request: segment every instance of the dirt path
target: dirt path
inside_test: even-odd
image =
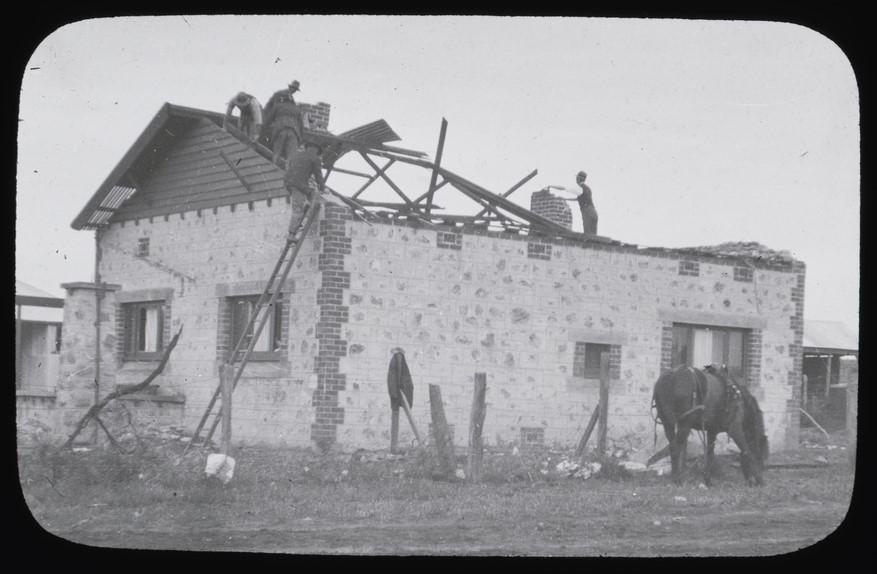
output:
[[[92,546],[192,550],[248,551],[315,554],[445,554],[618,556],[699,555],[766,555],[787,553],[807,546],[829,535],[843,520],[846,504],[815,504],[780,508],[767,511],[698,512],[696,508],[660,519],[619,517],[592,520],[565,516],[540,521],[535,519],[498,527],[495,523],[432,521],[390,524],[361,521],[345,524],[300,519],[283,528],[278,527],[241,530],[179,528],[174,531],[118,531],[58,532],[64,538]]]

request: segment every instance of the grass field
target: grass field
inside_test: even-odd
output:
[[[253,448],[237,449],[235,478],[227,485],[204,475],[205,453],[193,448],[185,457],[179,441],[152,442],[129,456],[104,448],[75,452],[45,448],[19,452],[21,487],[30,510],[43,529],[69,540],[100,547],[303,553],[630,556],[714,555],[766,555],[790,552],[823,539],[842,522],[849,504],[853,480],[845,450],[814,434],[803,449],[773,455],[769,463],[782,466],[768,469],[764,488],[746,487],[733,456],[720,457],[720,469],[711,489],[702,487],[696,458],[682,487],[653,472],[627,472],[609,460],[592,478],[572,478],[554,469],[569,453],[545,450],[520,452],[497,450],[486,452],[484,480],[480,484],[435,479],[435,462],[429,452],[413,451],[404,456],[388,456],[384,453],[320,454],[307,450]]]

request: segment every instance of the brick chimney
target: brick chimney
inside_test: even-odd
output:
[[[534,192],[531,196],[530,210],[536,214],[548,219],[563,226],[568,229],[572,229],[572,213],[568,202],[560,197],[551,194],[549,190],[542,190]]]
[[[305,128],[314,129],[320,131],[328,131],[331,105],[322,101],[315,104],[304,103],[302,102],[297,104],[301,110],[307,116]]]

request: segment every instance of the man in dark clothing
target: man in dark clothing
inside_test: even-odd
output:
[[[259,137],[262,127],[262,109],[260,104],[255,97],[245,92],[239,92],[228,104],[223,124],[223,127],[227,127],[231,119],[234,108],[236,107],[240,110],[239,128],[250,141],[256,141]]]
[[[313,199],[313,193],[309,185],[310,178],[313,177],[319,191],[323,192],[325,185],[320,157],[321,153],[321,147],[312,142],[306,142],[304,146],[294,150],[288,160],[284,177],[284,184],[292,199],[294,205],[298,203],[295,191],[305,197],[305,204],[302,213],[306,210],[308,205]],[[290,234],[294,232],[298,222],[293,218],[290,223]]]
[[[583,223],[583,233],[596,236],[597,232],[598,215],[593,202],[591,189],[585,183],[587,175],[584,171],[580,171],[577,175],[576,182],[582,188],[582,193],[575,198],[563,198],[567,201],[576,201],[579,205]]]
[[[273,152],[273,160],[276,164],[281,157],[286,160],[290,153],[302,143],[304,131],[302,112],[294,100],[294,95],[299,89],[300,83],[295,79],[286,90],[281,90],[273,94],[266,105],[265,111],[263,139],[267,134],[267,141]]]

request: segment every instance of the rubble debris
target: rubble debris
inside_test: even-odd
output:
[[[682,248],[680,251],[688,251],[701,253],[711,255],[717,255],[741,258],[757,259],[771,263],[783,263],[787,264],[797,262],[788,250],[779,251],[771,249],[755,241],[748,242],[727,242],[712,246],[703,246]]]
[[[205,474],[210,477],[216,477],[224,484],[230,482],[233,477],[235,465],[235,461],[232,457],[222,454],[214,453],[208,455],[207,462],[205,470]]]

